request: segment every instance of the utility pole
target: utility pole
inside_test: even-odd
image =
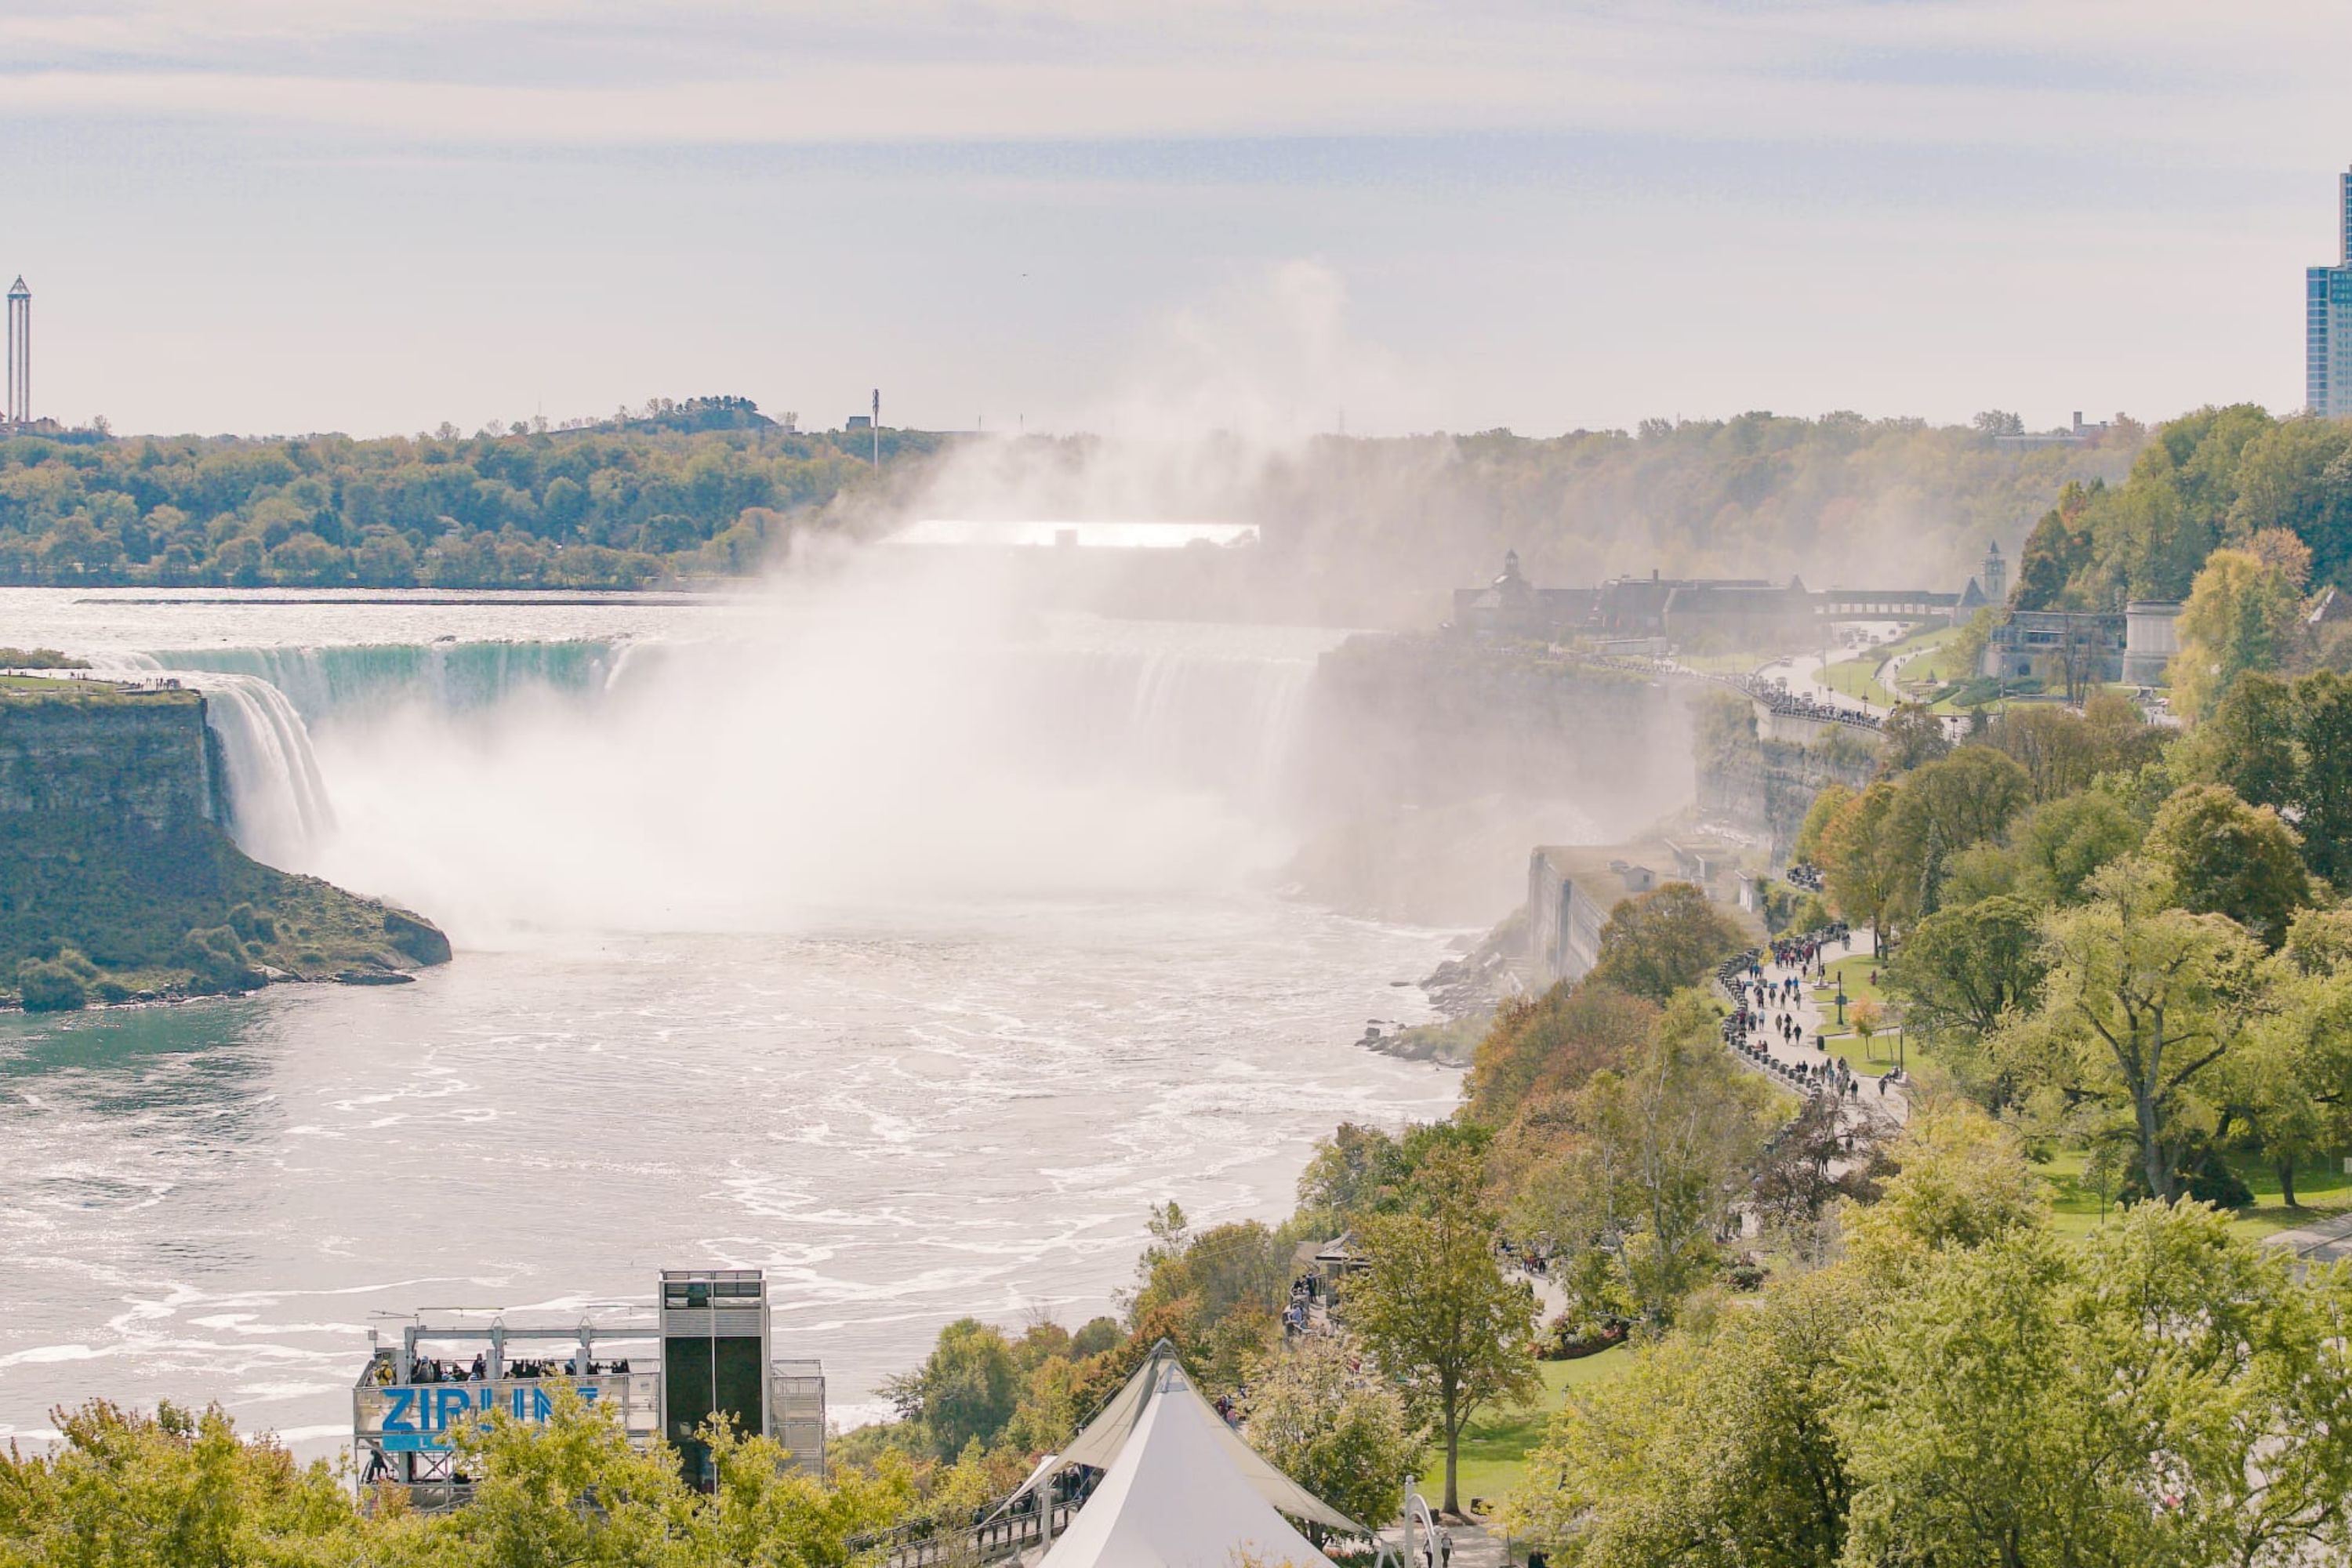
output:
[[[872,407],[870,426],[872,439],[872,465],[878,469],[879,464],[879,393],[877,387],[872,393]]]

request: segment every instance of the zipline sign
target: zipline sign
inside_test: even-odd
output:
[[[355,1391],[354,1437],[377,1440],[385,1452],[444,1451],[451,1447],[451,1433],[468,1423],[481,1424],[499,1412],[527,1423],[542,1424],[551,1417],[560,1391],[569,1388],[592,1407],[601,1404],[615,1406],[625,1430],[637,1425],[630,1421],[632,1373],[603,1377],[510,1379],[493,1382],[366,1385]]]

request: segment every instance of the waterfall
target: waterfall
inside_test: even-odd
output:
[[[629,645],[593,639],[544,642],[485,639],[469,641],[160,650],[153,655],[156,668],[249,677],[268,683],[286,697],[307,723],[379,712],[412,701],[446,713],[489,709],[529,688],[585,698],[602,693],[615,677]]]
[[[1026,711],[1033,727],[1042,716],[1071,721],[1047,726],[1038,742],[1052,747],[1061,772],[1154,780],[1219,794],[1248,807],[1277,805],[1289,780],[1294,749],[1316,667],[1308,658],[1222,656],[1189,648],[1146,651],[1049,649],[1019,660],[1003,688],[1006,700]]]
[[[301,715],[279,689],[258,677],[205,672],[191,679],[205,694],[208,722],[220,740],[227,775],[232,832],[240,847],[258,860],[284,868],[298,867],[335,823],[331,805]]]
[[[331,803],[301,714],[278,687],[256,675],[169,667],[169,671],[204,694],[207,726],[218,741],[225,767],[230,833],[239,847],[256,859],[284,868],[298,868],[335,824]],[[116,652],[91,655],[95,670],[150,676],[168,669],[161,658],[150,654]]]

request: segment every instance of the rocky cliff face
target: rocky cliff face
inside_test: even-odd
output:
[[[277,979],[381,983],[450,958],[448,942],[432,923],[407,911],[253,861],[226,834],[223,775],[200,696],[191,691],[142,692],[100,683],[58,680],[0,684],[0,997],[35,1009],[248,989]]]
[[[1735,698],[1706,716],[1697,739],[1697,802],[1702,814],[1768,838],[1774,865],[1785,863],[1818,791],[1832,782],[1859,790],[1874,778],[1879,762],[1875,742],[1864,734],[1824,729],[1819,741],[1803,744],[1759,736],[1748,701]]]
[[[79,692],[59,682],[60,690],[0,699],[0,814],[79,814],[108,818],[163,831],[194,822],[217,822],[222,815],[220,773],[199,694],[184,690],[129,694],[100,686]]]

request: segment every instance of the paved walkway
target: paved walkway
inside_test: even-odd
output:
[[[1795,1005],[1768,1003],[1761,1005],[1767,1026],[1747,1037],[1751,1044],[1761,1047],[1772,1060],[1790,1068],[1817,1065],[1833,1058],[1812,1045],[1826,1027],[1832,1036],[1845,1031],[1835,1021],[1834,985],[1817,987],[1801,967],[1768,962],[1763,964],[1767,985],[1796,978],[1803,979]],[[1889,1118],[1898,1126],[1909,1118],[1906,1088],[1864,1075],[1858,1079],[1859,1093],[1844,1100],[1841,1122],[1856,1124],[1865,1120]],[[1853,932],[1846,945],[1834,945],[1822,958],[1831,964],[1850,955],[1868,956],[1875,952],[1872,935],[1866,930]],[[1793,1016],[1801,1032],[1795,1041],[1782,1039],[1769,1021],[1784,1014]],[[1754,984],[1748,982],[1749,1005],[1756,1008]]]
[[[2329,1263],[2352,1258],[2352,1215],[2279,1232],[2264,1238],[2268,1245],[2292,1249],[2299,1262]]]

